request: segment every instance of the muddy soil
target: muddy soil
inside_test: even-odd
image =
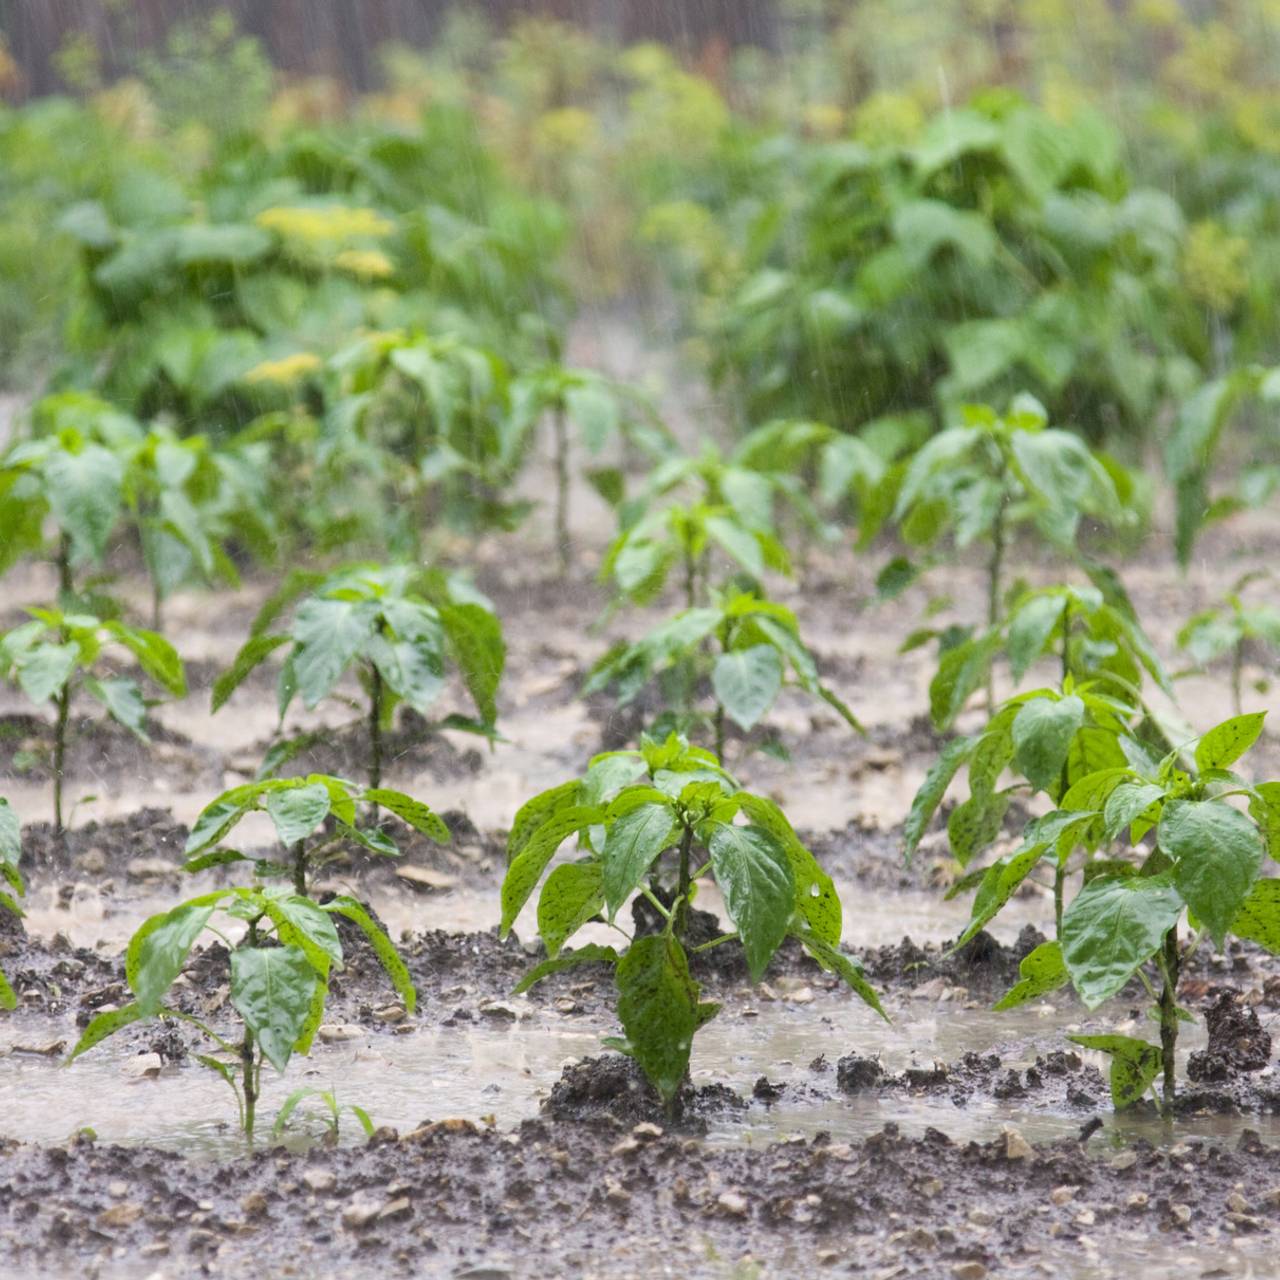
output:
[[[738,1277],[836,1274],[941,1280],[1094,1275],[1140,1262],[1143,1277],[1265,1275],[1268,1242],[1280,1225],[1280,1166],[1273,1151],[1248,1133],[1231,1148],[1192,1140],[1161,1151],[1141,1142],[1117,1152],[1087,1139],[1032,1146],[1015,1131],[962,1146],[936,1130],[911,1140],[891,1126],[859,1143],[836,1143],[825,1137],[734,1150],[707,1146],[648,1120],[631,1125],[595,1118],[589,1123],[530,1120],[511,1133],[458,1121],[425,1121],[410,1132],[381,1131],[364,1147],[297,1154],[267,1149],[229,1165],[83,1140],[52,1149],[10,1144],[0,1154],[1,1249],[12,1274],[183,1275],[276,1274],[320,1277],[381,1274],[501,1280],[506,1277]]]

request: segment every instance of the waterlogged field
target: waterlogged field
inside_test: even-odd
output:
[[[686,62],[656,45],[619,50],[541,19],[491,39],[455,18],[429,52],[386,51],[383,93],[282,82],[225,15],[187,25],[116,83],[83,45],[59,55],[69,95],[0,107],[0,372],[0,706],[0,1270],[13,1275],[866,1276],[1268,1276],[1280,1228],[1280,1088],[1272,1042],[1280,999],[1280,725],[1271,713],[1280,640],[1280,348],[1271,11],[1234,3],[1212,20],[1150,4],[1128,25],[1009,13],[1021,58],[947,4],[925,23],[797,16],[788,52]],[[903,49],[946,75],[880,83]],[[1067,95],[1062,49],[1083,59]],[[1086,71],[1105,52],[1113,83]]]

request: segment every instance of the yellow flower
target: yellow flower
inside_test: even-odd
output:
[[[1181,272],[1184,283],[1190,295],[1219,313],[1228,312],[1246,290],[1248,282],[1246,271],[1249,243],[1244,237],[1229,234],[1218,222],[1206,220],[1194,224],[1190,229],[1182,251]]]
[[[261,211],[255,220],[258,225],[274,232],[286,240],[298,242],[310,248],[331,248],[360,238],[377,238],[389,235],[395,230],[395,224],[370,208],[335,205],[312,207],[277,206]]]
[[[250,384],[271,383],[284,386],[292,385],[307,375],[318,370],[322,363],[319,357],[313,353],[299,352],[273,361],[266,361],[259,364],[245,374],[244,380]]]
[[[394,273],[393,263],[385,254],[377,250],[348,249],[338,253],[333,263],[336,267],[360,279],[368,280],[385,279]]]

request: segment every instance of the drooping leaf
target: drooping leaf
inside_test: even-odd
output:
[[[965,737],[954,739],[946,745],[929,769],[921,786],[914,796],[904,828],[904,841],[905,859],[909,864],[948,787],[959,769],[971,756],[976,739]]]
[[[614,975],[618,991],[618,1014],[626,1034],[628,1049],[666,1104],[672,1101],[686,1078],[694,1034],[700,1024],[699,985],[691,978],[685,953],[674,937],[662,933],[635,939],[619,961]]]
[[[100,680],[86,674],[83,678],[83,688],[105,707],[111,717],[142,741],[150,742],[146,729],[147,706],[140,689],[134,680],[123,677],[110,677]]]
[[[679,827],[667,802],[647,800],[623,813],[611,822],[608,828],[602,853],[602,882],[608,916],[611,921],[625,901],[646,877],[653,862],[677,838]]]
[[[184,697],[187,691],[185,674],[182,661],[173,645],[162,636],[154,632],[132,627],[114,620],[105,623],[105,630],[134,654],[143,670],[149,677],[175,697]]]
[[[364,907],[357,900],[345,895],[339,895],[323,905],[323,910],[339,914],[355,923],[365,935],[408,1013],[412,1014],[416,1007],[416,992],[407,967],[388,936],[375,922]]]
[[[1158,847],[1176,862],[1172,871],[1173,883],[1196,916],[1208,928],[1218,948],[1256,881],[1264,853],[1261,837],[1250,819],[1223,801],[1168,800],[1164,805],[1157,832]]]
[[[249,674],[271,653],[290,639],[287,635],[262,634],[253,636],[238,652],[231,667],[214,681],[212,692],[211,711],[216,712],[220,709]]]
[[[499,620],[489,611],[476,603],[445,605],[439,613],[460,671],[482,720],[492,725],[497,719],[496,693],[505,665],[506,649]]]
[[[1163,1055],[1159,1046],[1139,1039],[1115,1034],[1097,1035],[1072,1035],[1067,1038],[1085,1048],[1097,1050],[1108,1054],[1111,1060],[1110,1085],[1114,1104],[1118,1110],[1131,1105],[1142,1097],[1160,1073],[1163,1063]]]
[[[891,1021],[884,1009],[878,995],[866,979],[858,965],[840,950],[838,945],[817,937],[809,930],[792,931],[806,950],[823,969],[838,976],[869,1006],[887,1022]]]
[[[584,924],[598,915],[604,906],[602,866],[598,861],[565,864],[554,869],[547,878],[540,894],[537,911],[538,929],[550,958],[555,959],[564,944]]]
[[[122,1028],[138,1021],[149,1015],[145,1014],[137,1003],[131,1003],[116,1009],[98,1014],[89,1022],[67,1059],[68,1064],[79,1056]]]
[[[1063,916],[1061,939],[1064,960],[1074,985],[1085,1005],[1092,1009],[1119,992],[1138,969],[1160,947],[1166,934],[1177,922],[1185,902],[1167,875],[1128,877],[1103,877],[1091,880],[1069,904]]]
[[[133,935],[126,952],[126,979],[137,1000],[140,1016],[150,1016],[158,1009],[161,1000],[181,971],[193,944],[208,922],[215,908],[213,903],[196,904],[188,903],[149,918]]]
[[[329,814],[331,807],[329,790],[321,783],[309,783],[272,791],[267,795],[265,806],[282,844],[289,847],[310,835]]]
[[[1060,942],[1050,941],[1041,944],[1024,957],[1019,966],[1020,980],[992,1007],[998,1011],[1012,1009],[1066,985],[1071,980],[1063,958]]]
[[[772,705],[782,684],[783,672],[782,660],[775,648],[767,643],[718,655],[712,670],[712,683],[716,698],[731,718],[745,731],[750,731]]]
[[[589,964],[604,964],[615,965],[620,957],[613,948],[596,944],[588,944],[544,961],[528,972],[514,989],[513,994],[522,994],[539,981],[553,974]]]
[[[273,1067],[283,1073],[306,1024],[317,983],[322,982],[302,950],[290,945],[269,948],[241,947],[230,953],[230,999]]]
[[[401,792],[384,788],[366,790],[363,794],[363,799],[386,808],[419,832],[439,844],[448,844],[452,838],[449,828],[442,818],[427,805]]]
[[[505,937],[556,851],[568,836],[603,822],[605,815],[604,807],[575,805],[552,813],[525,842],[521,852],[513,858],[508,867],[501,891],[502,912],[501,933]]]
[[[737,929],[742,942],[752,980],[758,981],[791,925],[795,902],[795,887],[790,861],[784,848],[763,828],[720,823],[715,826],[708,843],[714,875],[724,897],[727,912]]]

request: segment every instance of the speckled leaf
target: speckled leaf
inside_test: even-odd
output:
[[[1163,1063],[1161,1047],[1142,1040],[1114,1034],[1100,1035],[1074,1035],[1067,1038],[1085,1048],[1107,1053],[1111,1057],[1110,1082],[1113,1101],[1117,1109],[1123,1109],[1137,1101],[1143,1096],[1159,1074]]]
[[[581,863],[568,863],[554,869],[545,881],[539,899],[537,911],[538,929],[550,958],[556,958],[564,944],[586,922],[599,914],[604,904],[602,884],[604,871],[597,861]]]
[[[640,937],[632,943],[617,965],[618,1014],[626,1033],[628,1050],[667,1104],[673,1100],[687,1076],[693,1036],[700,1023],[699,986],[690,976],[686,955],[678,942],[667,934]]]
[[[1066,985],[1070,981],[1063,957],[1060,944],[1056,941],[1041,943],[1020,962],[1019,969],[1021,980],[1010,989],[993,1007],[997,1011],[1012,1009]]]

